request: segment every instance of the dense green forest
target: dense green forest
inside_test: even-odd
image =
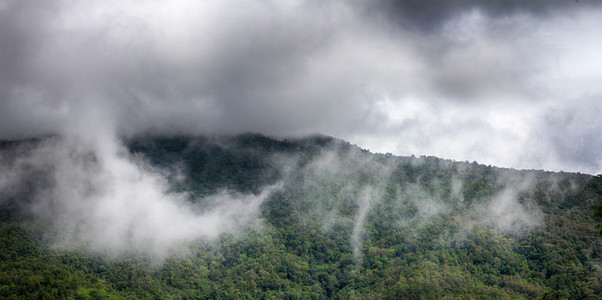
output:
[[[148,136],[125,139],[127,156],[147,165],[152,172],[163,172],[173,193],[186,192],[188,202],[202,209],[212,203],[202,203],[206,197],[227,190],[232,193],[257,195],[266,186],[278,186],[260,206],[260,226],[244,226],[210,239],[197,239],[185,245],[186,251],[174,252],[159,259],[141,250],[110,257],[80,246],[58,248],[48,237],[54,223],[29,210],[37,182],[48,181],[48,169],[32,170],[18,187],[2,186],[0,205],[0,299],[302,299],[351,299],[458,298],[597,299],[602,297],[602,239],[596,226],[602,216],[595,214],[595,206],[602,204],[602,177],[576,173],[506,169],[429,157],[401,157],[388,154],[375,154],[343,141],[324,136],[292,139],[277,139],[255,134],[233,136],[169,137]],[[44,141],[36,140],[0,143],[0,159],[5,166]]]

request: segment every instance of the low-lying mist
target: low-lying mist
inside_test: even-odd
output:
[[[160,171],[155,169],[142,158],[129,153],[122,143],[116,139],[87,139],[76,136],[47,137],[12,150],[18,153],[3,153],[0,180],[0,188],[5,196],[26,192],[32,197],[25,206],[29,212],[49,222],[50,226],[45,237],[57,248],[81,247],[106,256],[113,257],[129,253],[144,253],[162,259],[171,252],[184,251],[187,244],[197,239],[215,239],[223,232],[235,232],[246,226],[260,226],[259,209],[261,204],[277,186],[266,186],[258,194],[245,194],[223,190],[202,199],[193,199],[189,192],[170,192],[170,185]]]
[[[445,245],[464,240],[477,227],[486,227],[502,235],[519,236],[545,226],[541,204],[533,199],[537,189],[553,190],[571,184],[552,176],[537,179],[533,172],[500,169],[471,163],[454,162],[430,157],[401,157],[371,153],[348,143],[328,137],[317,137],[286,141],[251,134],[231,137],[189,137],[163,138],[145,137],[124,142],[116,138],[86,138],[79,135],[57,136],[39,139],[1,152],[0,190],[4,199],[27,194],[26,208],[28,212],[47,221],[50,225],[45,236],[56,248],[67,249],[81,247],[111,257],[132,253],[143,253],[162,259],[171,253],[184,251],[191,242],[216,240],[222,233],[242,233],[249,228],[258,229],[279,224],[273,221],[277,216],[321,229],[324,234],[337,234],[336,240],[345,240],[357,264],[361,262],[366,243],[374,235],[401,232],[409,239],[418,239],[427,231],[432,238],[445,240]],[[558,201],[545,196],[538,201]]]
[[[322,224],[321,228],[327,232],[337,227],[348,228],[349,243],[356,261],[360,263],[364,240],[371,238],[369,234],[378,228],[376,223],[385,222],[396,231],[404,231],[419,235],[422,229],[445,217],[447,226],[440,237],[447,240],[462,241],[476,227],[487,227],[502,235],[519,236],[545,225],[542,211],[532,198],[536,185],[536,180],[530,173],[489,167],[475,164],[461,163],[426,157],[412,158],[369,153],[358,148],[339,146],[323,150],[308,163],[297,167],[301,177],[296,183],[287,182],[287,187],[295,190],[293,195],[302,195],[296,198],[298,213],[308,222],[317,222]]]

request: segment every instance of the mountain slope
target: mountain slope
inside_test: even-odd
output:
[[[215,236],[201,236],[169,248],[169,254],[158,257],[148,249],[132,246],[116,254],[109,248],[95,248],[93,240],[76,238],[60,244],[62,224],[70,222],[35,210],[48,194],[35,190],[55,191],[60,184],[57,163],[40,164],[36,159],[16,159],[20,157],[35,157],[49,142],[45,139],[1,144],[3,170],[19,171],[18,181],[4,171],[1,183],[0,296],[7,298],[164,298],[183,299],[206,298],[439,298],[450,296],[474,298],[594,298],[602,296],[601,240],[596,230],[591,206],[602,201],[602,178],[583,174],[512,170],[428,157],[401,157],[372,153],[340,140],[323,136],[298,139],[278,140],[254,134],[236,136],[188,137],[138,137],[124,141],[127,151],[120,155],[140,166],[141,170],[167,178],[169,189],[164,195],[182,195],[181,207],[214,213],[230,223],[203,223],[205,227],[217,224],[227,227]],[[65,157],[98,174],[104,163],[99,155],[59,141],[57,145],[71,149]],[[248,199],[261,199],[256,214],[237,213],[232,219],[229,211],[239,206],[247,208]],[[177,224],[177,219],[165,219],[162,228]],[[91,225],[85,218],[76,223],[82,228]],[[94,186],[81,195],[97,195]],[[267,197],[261,198],[266,186],[273,186]],[[58,212],[62,218],[75,216]],[[219,201],[235,201],[226,206]],[[223,194],[236,195],[231,197],[216,197]],[[45,204],[52,209],[65,208]],[[101,229],[93,234],[106,234]],[[130,224],[130,230],[139,230]]]

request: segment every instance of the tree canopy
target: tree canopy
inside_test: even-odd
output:
[[[205,137],[138,137],[125,141],[130,155],[139,157],[157,169],[177,171],[166,173],[174,191],[189,191],[191,204],[224,189],[244,193],[258,193],[263,186],[280,183],[282,188],[274,192],[260,206],[261,225],[223,234],[213,240],[199,239],[186,246],[186,251],[175,253],[160,261],[146,254],[133,252],[116,258],[89,251],[84,245],[63,249],[54,247],[48,233],[49,220],[39,219],[25,207],[31,195],[25,188],[16,193],[2,193],[0,204],[0,297],[7,299],[65,298],[70,299],[284,299],[336,299],[468,298],[588,299],[602,297],[602,238],[598,235],[602,213],[602,176],[572,173],[506,169],[429,157],[400,157],[388,154],[374,154],[343,141],[323,136],[298,139],[277,140],[260,135],[248,134],[237,136]],[[35,141],[0,144],[5,157],[27,144]],[[174,176],[183,172],[183,179]]]

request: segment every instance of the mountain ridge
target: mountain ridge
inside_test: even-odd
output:
[[[0,296],[23,298],[50,297],[91,299],[96,297],[133,298],[375,298],[440,297],[555,298],[599,297],[602,293],[600,253],[602,245],[590,207],[602,200],[601,177],[578,173],[509,169],[428,157],[405,157],[374,153],[338,139],[326,136],[279,140],[256,134],[231,136],[163,137],[151,136],[126,139],[115,157],[61,138],[41,143],[1,144],[3,178],[19,173],[22,178],[10,185],[22,187],[9,194],[6,184],[0,185],[1,225]],[[112,210],[112,206],[126,208],[126,212]],[[117,225],[100,225],[103,219]]]

